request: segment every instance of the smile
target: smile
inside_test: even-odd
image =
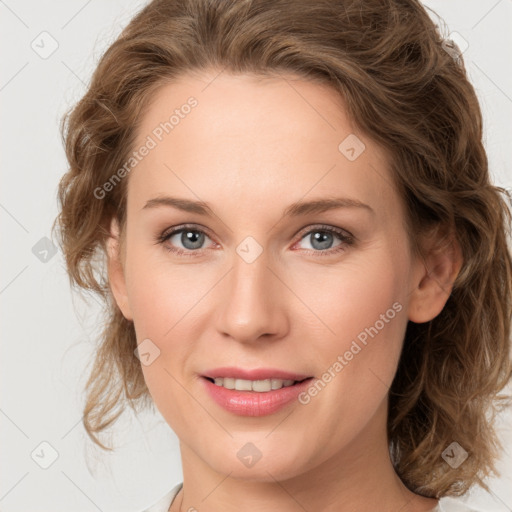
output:
[[[217,378],[209,380],[219,386],[232,390],[262,392],[268,392],[272,390],[277,390],[286,387],[292,386],[303,381],[296,381],[289,379],[285,380],[279,379],[249,380],[243,379],[238,379],[227,377],[217,377]]]

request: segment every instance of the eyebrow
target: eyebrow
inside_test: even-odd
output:
[[[283,213],[283,217],[296,217],[309,214],[320,213],[334,209],[345,208],[359,208],[375,215],[375,211],[368,205],[356,199],[339,197],[325,198],[308,201],[300,201],[293,203],[286,208]],[[142,209],[150,209],[160,207],[172,207],[190,213],[208,216],[214,216],[212,208],[205,202],[167,196],[160,196],[147,201]]]

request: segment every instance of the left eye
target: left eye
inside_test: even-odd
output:
[[[319,228],[308,231],[299,241],[309,241],[310,247],[306,247],[306,249],[310,250],[312,249],[316,251],[325,251],[337,248],[345,242],[349,243],[351,238],[340,231],[330,228],[326,228],[318,229]],[[341,242],[333,247],[332,245],[335,238],[339,239]]]

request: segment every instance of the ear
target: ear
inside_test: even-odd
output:
[[[446,237],[442,237],[437,229],[421,242],[422,256],[417,259],[414,280],[414,287],[409,304],[408,315],[409,320],[416,323],[423,323],[431,320],[441,313],[452,291],[454,282],[462,266],[463,258],[460,246],[452,232]]]
[[[124,268],[123,267],[119,225],[116,218],[112,218],[110,229],[110,235],[107,241],[108,273],[110,288],[116,302],[124,317],[132,322],[133,318],[129,303],[127,292]]]

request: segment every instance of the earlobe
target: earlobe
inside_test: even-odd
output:
[[[415,288],[411,295],[409,304],[408,317],[412,322],[421,323],[430,321],[441,313],[452,291],[454,282],[461,269],[463,260],[461,247],[453,235],[444,246],[436,246],[428,248],[426,255],[417,262],[419,270],[416,275]]]
[[[110,288],[116,303],[126,319],[132,321],[133,319],[129,303],[124,270],[122,262],[119,225],[117,219],[113,218],[111,222],[110,231],[110,235],[106,242],[107,254],[107,261],[108,275]]]

